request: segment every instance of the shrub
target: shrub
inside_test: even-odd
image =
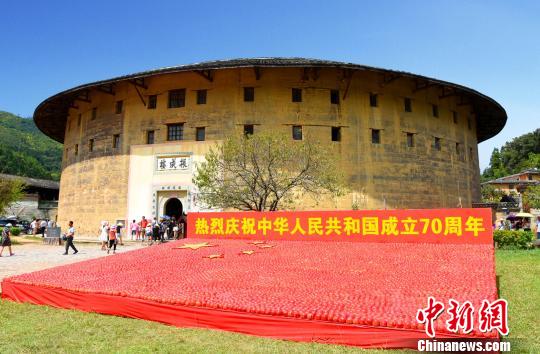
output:
[[[21,232],[21,228],[17,227],[12,227],[11,230],[11,235],[15,236],[19,236]]]
[[[532,243],[534,239],[535,235],[532,231],[501,230],[495,230],[493,236],[497,248],[510,249],[528,249],[532,247]]]

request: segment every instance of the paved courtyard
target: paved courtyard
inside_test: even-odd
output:
[[[0,280],[6,277],[30,272],[90,259],[108,256],[113,257],[112,252],[109,256],[106,251],[102,251],[99,244],[95,243],[74,243],[79,251],[76,255],[72,254],[73,250],[69,249],[69,255],[63,255],[65,248],[61,246],[44,245],[40,243],[25,243],[18,245],[13,245],[12,248],[15,255],[10,257],[7,247],[4,251],[2,257],[0,257]],[[140,243],[127,243],[123,246],[118,245],[116,253],[121,253],[136,249],[143,247]]]

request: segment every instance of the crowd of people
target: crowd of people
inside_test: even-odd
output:
[[[540,217],[538,217],[535,223],[531,224],[531,219],[527,218],[501,219],[496,222],[495,228],[499,230],[517,230],[530,231],[534,228],[540,240]]]
[[[178,218],[168,217],[157,219],[148,219],[143,216],[140,221],[133,220],[128,226],[127,232],[131,240],[144,242],[151,246],[154,243],[161,243],[167,240],[175,240],[186,237],[186,216],[185,214]],[[124,225],[121,223],[111,224],[107,221],[102,221],[100,226],[98,239],[101,243],[101,249],[105,251],[115,253],[117,245],[123,245],[123,238],[128,236],[123,234]]]
[[[178,239],[186,237],[186,216],[185,214],[178,218],[168,217],[157,220],[147,219],[143,215],[140,221],[132,220],[129,226],[129,231],[131,236],[131,240],[153,243],[154,242],[163,242],[166,240]]]
[[[45,237],[47,228],[51,228],[56,226],[55,222],[53,220],[41,219],[33,219],[31,223],[30,222],[30,227],[34,236],[41,234],[42,237]]]

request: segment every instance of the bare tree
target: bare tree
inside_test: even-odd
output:
[[[212,208],[265,211],[274,211],[284,207],[293,205],[295,200],[304,196],[310,196],[317,200],[324,194],[338,196],[344,193],[343,177],[338,164],[338,158],[327,144],[325,148],[317,142],[306,140],[298,141],[292,140],[290,136],[275,132],[262,132],[254,135],[230,137],[222,144],[214,148],[205,156],[206,161],[199,165],[193,180],[199,191],[199,197],[202,203]]]

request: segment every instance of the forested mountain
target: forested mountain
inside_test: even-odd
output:
[[[483,180],[489,180],[516,173],[529,168],[540,168],[540,128],[534,131],[515,138],[511,141],[504,144],[500,150],[495,148],[491,156],[489,167],[485,169],[482,175]]]
[[[32,119],[20,117],[4,111],[0,111],[0,172],[3,173],[36,178],[59,180],[62,155],[62,145],[49,138],[39,131]]]

